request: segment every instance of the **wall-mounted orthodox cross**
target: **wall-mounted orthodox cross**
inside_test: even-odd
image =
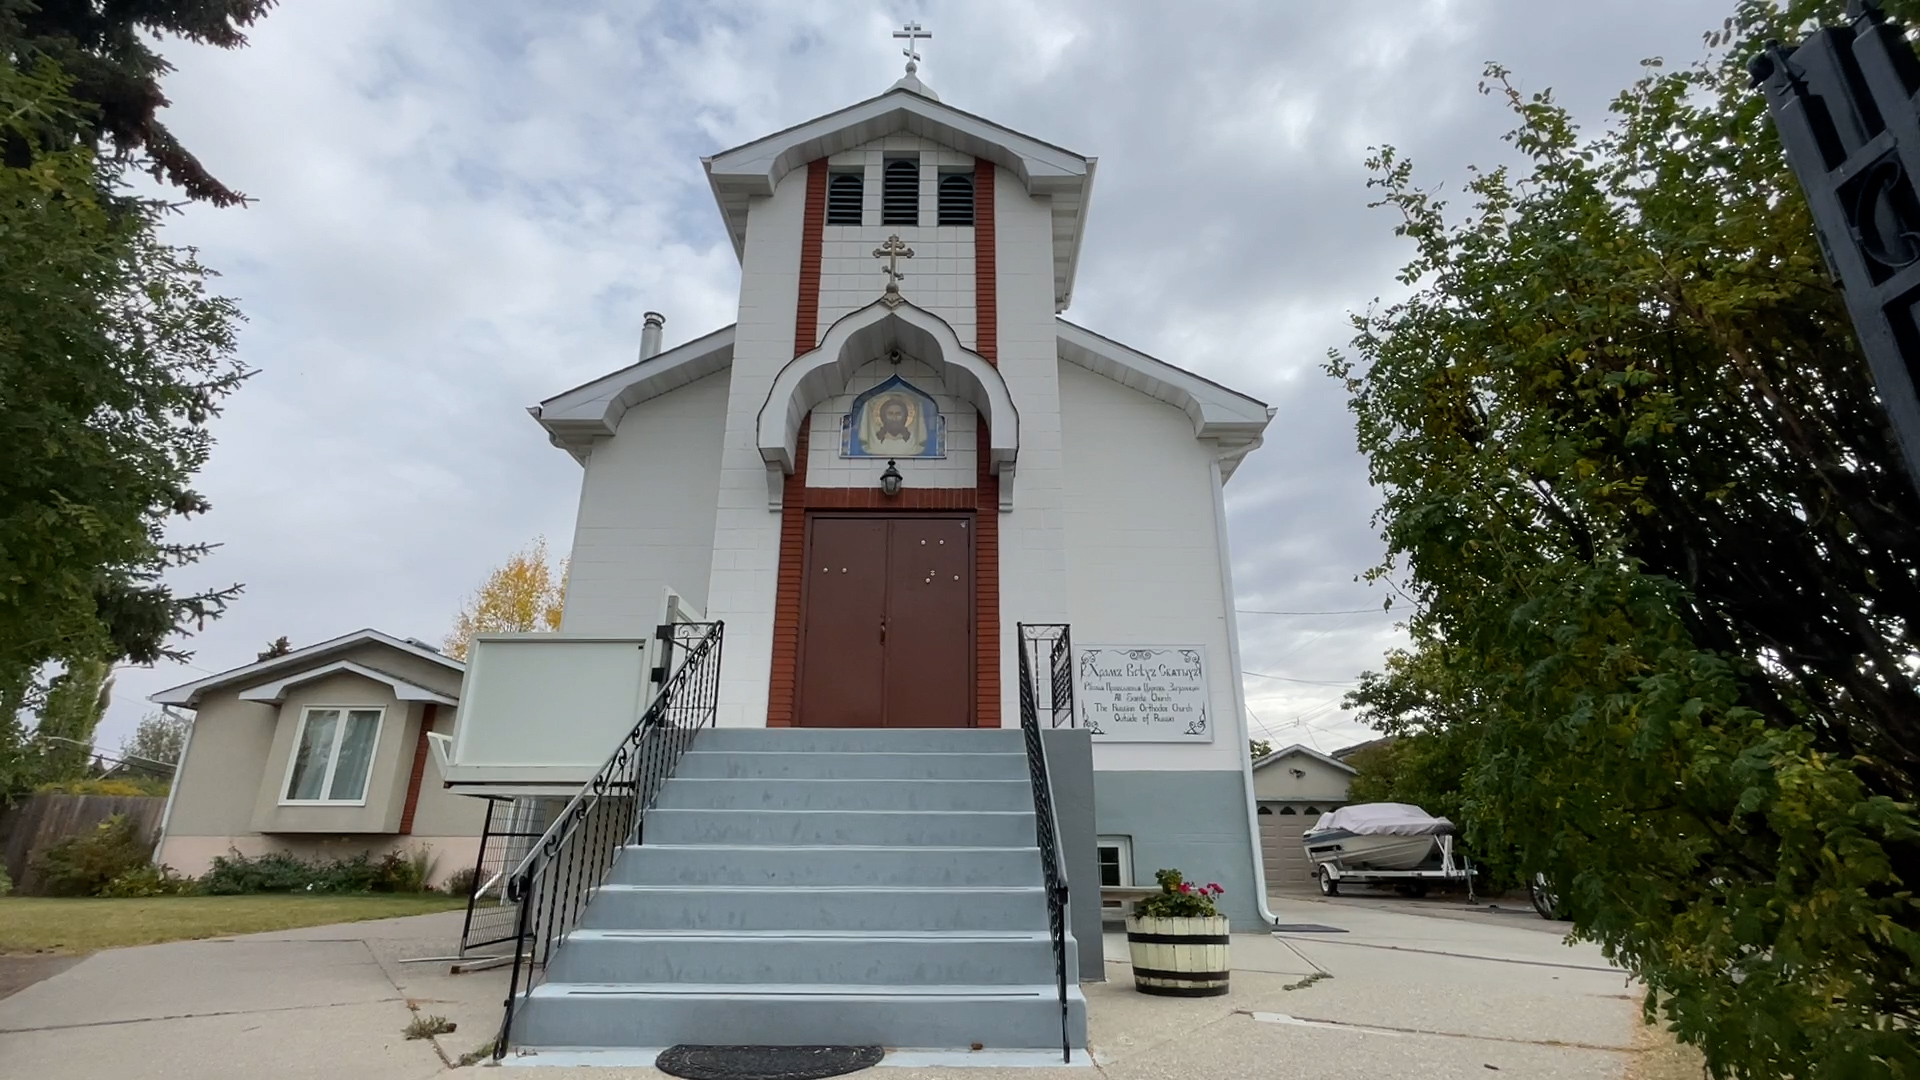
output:
[[[899,291],[898,282],[906,276],[898,267],[898,258],[914,258],[914,252],[902,240],[898,234],[893,234],[872,253],[875,258],[885,258],[888,264],[881,269],[889,278],[882,300],[889,308],[895,308],[905,301]]]

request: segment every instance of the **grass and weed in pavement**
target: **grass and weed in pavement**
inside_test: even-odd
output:
[[[433,913],[465,906],[463,898],[431,894],[276,894],[217,896],[166,896],[124,899],[21,897],[0,897],[0,953],[89,952],[102,949]]]

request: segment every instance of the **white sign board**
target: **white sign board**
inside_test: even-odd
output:
[[[1097,740],[1120,742],[1213,742],[1203,647],[1199,646],[1130,646],[1090,645],[1079,647],[1076,668],[1076,706],[1079,724]]]

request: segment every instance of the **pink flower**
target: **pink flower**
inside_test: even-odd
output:
[[[1206,887],[1209,891],[1217,894],[1224,891],[1220,885],[1216,883],[1209,883]]]
[[[1180,893],[1190,893],[1193,891],[1190,883],[1182,882],[1179,887]]]

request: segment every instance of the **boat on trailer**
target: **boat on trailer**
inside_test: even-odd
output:
[[[1472,892],[1471,867],[1464,859],[1456,860],[1453,850],[1455,827],[1447,818],[1431,816],[1415,805],[1391,803],[1369,803],[1345,807],[1322,815],[1315,825],[1303,834],[1302,842],[1323,895],[1337,895],[1341,881],[1364,884],[1391,885],[1414,894],[1423,894],[1429,884],[1464,881]]]

